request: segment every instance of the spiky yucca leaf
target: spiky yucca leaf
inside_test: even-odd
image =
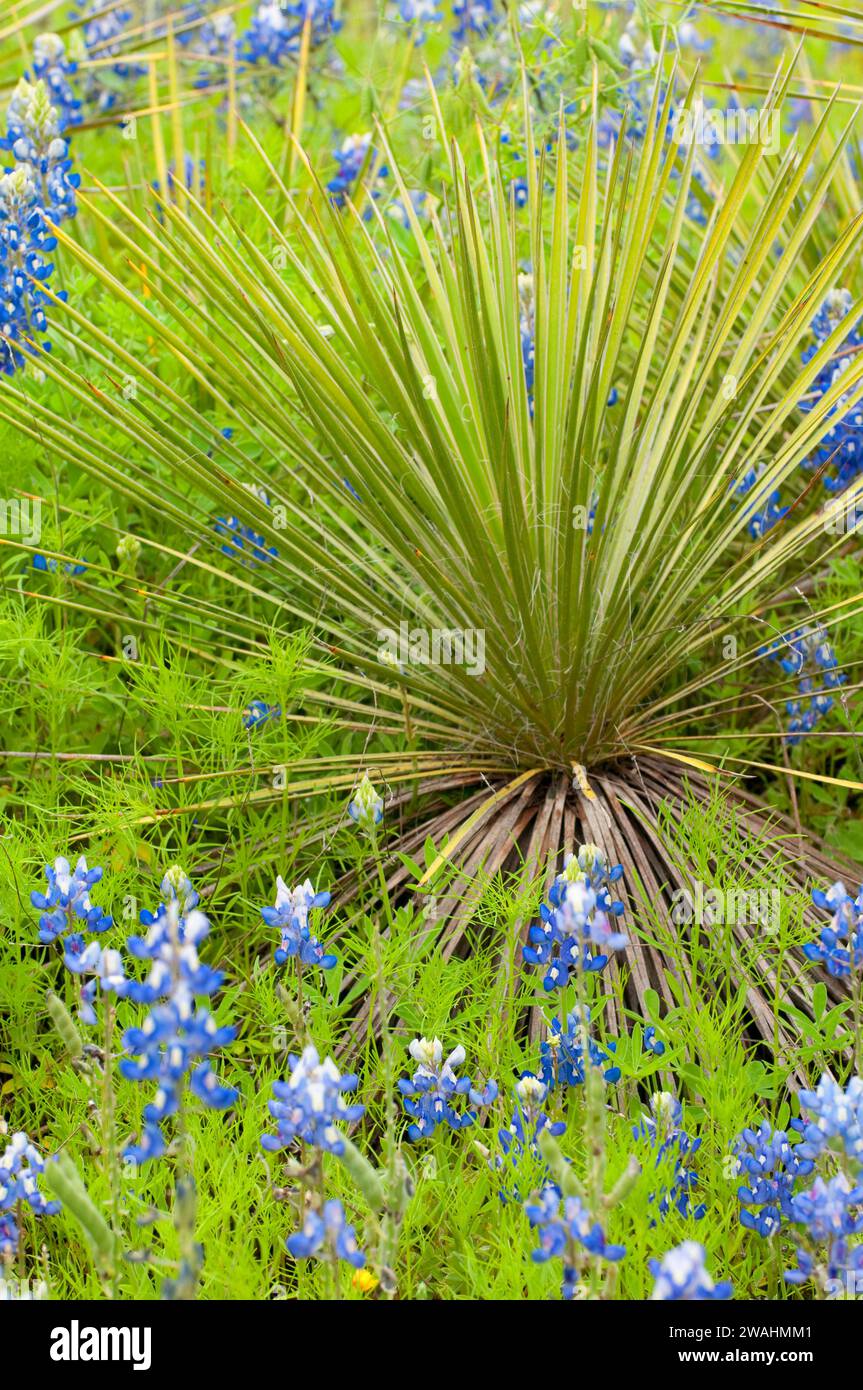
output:
[[[759,24],[779,35],[786,34],[856,46],[863,45],[863,21],[858,8],[848,3],[831,3],[827,0],[712,0],[711,8],[716,14],[751,24]]]
[[[697,151],[666,140],[674,82],[656,85],[643,143],[601,150],[592,118],[573,153],[563,123],[549,152],[526,160],[529,198],[523,219],[480,136],[485,176],[474,184],[456,145],[450,148],[450,185],[426,236],[384,131],[377,134],[417,242],[414,257],[401,250],[377,204],[364,215],[332,207],[320,188],[299,206],[271,168],[276,211],[257,203],[264,237],[251,235],[229,210],[221,222],[188,197],[144,223],[104,191],[119,217],[87,203],[116,238],[117,264],[106,266],[61,231],[63,243],[140,321],[213,408],[204,412],[69,306],[63,334],[105,379],[136,378],[134,401],[97,389],[61,355],[43,366],[87,412],[81,423],[58,418],[17,385],[4,386],[1,415],[189,539],[188,562],[218,576],[253,606],[242,616],[151,593],[196,651],[216,661],[256,647],[269,623],[310,626],[318,636],[319,706],[348,729],[366,728],[365,765],[382,767],[394,786],[494,788],[406,833],[404,850],[445,832],[463,867],[434,926],[454,922],[446,949],[455,950],[469,913],[459,892],[477,868],[499,869],[517,843],[535,867],[580,837],[600,842],[654,900],[681,879],[653,835],[661,793],[679,794],[684,769],[700,780],[718,764],[700,753],[704,725],[720,747],[727,706],[710,691],[736,678],[759,710],[777,699],[777,680],[757,666],[770,604],[828,551],[821,517],[804,502],[757,546],[747,539],[729,490],[752,468],[765,463],[764,490],[788,484],[830,428],[834,402],[863,400],[863,358],[805,415],[797,406],[858,317],[861,304],[803,369],[800,355],[814,311],[859,253],[863,222],[853,217],[821,258],[811,256],[812,232],[841,160],[844,138],[825,141],[834,106],[828,102],[810,139],[774,158],[757,142],[740,148],[703,231],[686,215]],[[397,675],[379,659],[382,636],[404,622],[426,633],[483,633],[483,661],[409,665]],[[264,569],[231,568],[212,529],[213,510],[252,525],[278,553]],[[319,767],[296,767],[289,795],[351,786],[354,755],[338,755]],[[408,753],[375,747],[375,730],[404,709],[420,746]],[[663,980],[659,955],[640,947],[632,982],[638,999]],[[529,312],[536,344],[533,401],[525,387],[521,320]],[[99,611],[99,572],[75,581],[85,611]],[[128,287],[125,261],[148,270],[149,301]],[[791,80],[789,69],[776,75],[765,112],[778,110]],[[757,848],[766,819],[751,805],[748,822]],[[535,148],[528,100],[524,101],[525,145]],[[724,762],[744,763],[730,732]],[[757,999],[752,1014],[762,1032],[769,1021]],[[237,426],[238,443],[220,437],[223,422]],[[260,463],[250,467],[243,441],[252,440]],[[181,556],[155,535],[144,544]],[[242,484],[267,489],[271,508]],[[392,888],[405,884],[407,870],[393,869]],[[449,142],[436,101],[439,139]]]

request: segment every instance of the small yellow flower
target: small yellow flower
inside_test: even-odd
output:
[[[370,1293],[377,1287],[379,1280],[369,1271],[365,1269],[360,1269],[355,1272],[352,1278],[352,1285],[363,1293]]]

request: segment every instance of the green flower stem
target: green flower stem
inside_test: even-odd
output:
[[[110,1227],[115,1244],[114,1257],[112,1264],[111,1283],[112,1297],[118,1297],[119,1261],[118,1256],[120,1244],[119,1222],[121,1201],[120,1167],[118,1161],[116,1130],[116,1108],[112,1066],[112,1050],[117,1008],[109,995],[104,998],[104,1046],[102,1076],[101,1118],[102,1128],[102,1150],[110,1187]]]

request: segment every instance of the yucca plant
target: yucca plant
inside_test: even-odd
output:
[[[597,843],[659,911],[686,882],[686,869],[663,849],[658,813],[741,773],[808,775],[780,759],[747,760],[748,725],[779,750],[786,685],[759,652],[802,615],[794,585],[834,549],[806,484],[786,521],[757,543],[748,538],[730,493],[749,470],[764,463],[763,490],[789,484],[830,427],[833,404],[863,401],[863,357],[805,414],[797,407],[863,309],[861,302],[803,368],[800,356],[814,312],[859,256],[863,222],[849,216],[825,249],[815,235],[852,127],[835,136],[836,101],[827,102],[810,138],[776,155],[757,142],[730,150],[724,187],[698,228],[687,215],[698,151],[666,139],[677,77],[656,81],[643,140],[600,147],[595,106],[537,156],[528,93],[523,104],[527,207],[517,210],[493,149],[478,135],[483,175],[472,179],[431,87],[438,137],[448,151],[449,181],[428,228],[419,220],[384,128],[375,137],[401,197],[415,247],[409,255],[374,201],[334,208],[305,161],[308,195],[294,197],[264,153],[270,197],[255,201],[256,232],[231,209],[211,215],[189,194],[142,221],[110,194],[83,203],[112,236],[117,259],[108,265],[60,231],[63,244],[176,362],[189,392],[118,344],[73,303],[53,309],[62,350],[39,364],[76,407],[62,419],[16,382],[3,385],[0,415],[153,519],[137,538],[175,572],[195,566],[217,577],[236,601],[218,606],[166,585],[145,591],[132,577],[103,587],[98,565],[63,585],[59,601],[94,619],[107,612],[145,634],[166,627],[202,661],[220,663],[262,647],[272,628],[313,632],[310,699],[349,749],[291,767],[287,789],[244,785],[219,803],[350,794],[363,770],[386,787],[401,828],[386,847],[390,893],[406,892],[413,878],[406,862],[430,837],[440,851],[419,886],[428,887],[446,862],[458,866],[427,925],[447,954],[460,948],[472,910],[467,883],[520,861],[544,873],[581,840]],[[660,948],[634,940],[627,988],[641,1010],[650,987],[669,997]],[[764,806],[739,785],[740,827],[751,838],[753,871],[763,872],[775,854]],[[213,517],[231,516],[257,536],[254,567],[225,557]],[[795,840],[791,881],[832,872],[822,848]],[[756,1030],[774,1038],[775,1017],[753,989],[749,1001]],[[776,74],[764,112],[779,111],[792,79],[790,66]],[[532,391],[526,381],[523,335],[527,317],[534,344]],[[407,626],[407,661],[380,651]],[[829,625],[858,611],[856,601],[828,614],[802,613]],[[742,951],[754,926],[734,928]],[[478,637],[472,659],[451,659]]]
[[[858,10],[847,4],[833,3],[825,4],[820,0],[712,0],[712,7],[715,13],[750,25],[759,24],[774,34],[782,35],[787,33],[853,45],[863,44],[863,21]],[[645,0],[645,8],[649,11],[654,7],[654,0]]]

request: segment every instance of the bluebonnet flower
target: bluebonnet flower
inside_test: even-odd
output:
[[[265,0],[254,13],[249,28],[243,36],[242,43],[243,57],[252,63],[264,61],[274,66],[280,66],[285,56],[297,54],[299,47],[299,37],[296,24],[276,0]]]
[[[145,938],[131,937],[126,944],[132,957],[151,961],[150,971],[145,981],[128,980],[124,987],[124,996],[151,1008],[142,1026],[129,1028],[122,1039],[128,1056],[120,1060],[120,1071],[127,1080],[157,1083],[155,1098],[144,1108],[144,1131],[139,1145],[127,1147],[126,1157],[140,1162],[158,1156],[166,1150],[160,1125],[178,1110],[186,1076],[192,1093],[208,1107],[222,1109],[232,1105],[238,1092],[220,1084],[207,1059],[234,1039],[236,1031],[232,1026],[218,1027],[208,1008],[196,1005],[196,996],[209,997],[221,986],[223,975],[200,962],[197,949],[211,929],[205,914],[194,908],[184,915],[181,903],[176,896],[146,916],[151,924]]]
[[[205,915],[195,908],[185,911],[186,895],[180,895],[158,905],[157,911],[141,910],[140,919],[149,928],[145,937],[133,936],[127,939],[127,949],[134,959],[151,961],[149,973],[144,981],[129,981],[127,994],[136,1002],[151,1005],[167,999],[183,1021],[189,1017],[194,1006],[194,996],[212,994],[222,985],[223,973],[203,964],[198,957],[198,945],[209,935],[210,925]]]
[[[186,914],[199,904],[199,896],[185,870],[180,865],[176,864],[169,867],[162,879],[160,886],[160,892],[163,902],[155,915],[146,911],[142,912],[141,919],[144,924],[151,925],[167,902],[175,901],[179,904],[181,913]]]
[[[20,1231],[14,1215],[19,1204],[27,1204],[38,1217],[57,1214],[61,1205],[58,1201],[45,1199],[39,1187],[39,1179],[44,1171],[45,1163],[38,1151],[24,1132],[15,1132],[4,1151],[0,1152],[0,1256],[17,1254]]]
[[[76,576],[85,572],[88,565],[78,562],[66,562],[60,565],[55,557],[47,557],[37,552],[33,557],[33,568],[43,572],[57,573],[61,572],[71,576]],[[47,349],[50,345],[43,343],[43,347]]]
[[[121,954],[117,950],[104,948],[96,941],[85,944],[83,936],[77,932],[64,937],[64,964],[73,974],[91,977],[79,988],[79,1019],[89,1026],[95,1026],[98,1021],[94,1006],[98,986],[103,992],[116,994],[118,998],[125,995],[127,986]]]
[[[386,206],[386,216],[406,230],[410,230],[411,224],[406,207],[402,199],[398,197],[388,202]],[[427,215],[430,203],[430,195],[424,190],[409,190],[408,195],[411,208],[418,218]],[[344,480],[346,485],[357,500],[361,500],[353,488]]]
[[[12,1212],[0,1210],[0,1260],[6,1259],[8,1261],[13,1260],[17,1253],[20,1237],[20,1233]]]
[[[798,745],[805,734],[811,731],[832,707],[834,698],[826,692],[839,688],[846,680],[845,674],[838,669],[838,662],[823,625],[817,624],[793,630],[760,649],[759,656],[778,662],[784,672],[797,677],[799,695],[809,702],[804,709],[803,698],[786,701],[786,712],[790,717],[785,741],[790,745]]]
[[[180,917],[180,927],[181,937],[184,932],[188,915],[199,904],[199,896],[185,871],[178,865],[173,865],[166,872],[161,881],[160,888],[161,901],[155,910],[142,909],[139,915],[141,923],[149,928],[158,925],[164,926],[169,904],[176,904]],[[137,937],[129,938],[129,950],[139,958],[147,958],[145,941]]]
[[[112,918],[90,902],[89,889],[102,878],[102,869],[98,867],[89,870],[85,856],[80,856],[73,871],[66,857],[58,856],[52,865],[46,866],[47,891],[42,893],[35,890],[30,893],[31,904],[42,912],[39,922],[39,941],[46,945],[79,923],[89,931],[103,932],[112,924]]]
[[[370,830],[380,824],[383,818],[383,812],[384,802],[375,789],[367,773],[363,777],[348,807],[348,813],[352,820],[362,829]]]
[[[243,710],[242,721],[245,729],[251,730],[271,721],[281,717],[282,711],[280,706],[272,706],[261,700],[256,699],[251,701]]]
[[[853,971],[857,974],[863,967],[863,886],[855,900],[848,894],[842,882],[836,882],[826,893],[822,890],[814,890],[812,896],[815,906],[832,914],[830,925],[821,929],[818,940],[804,945],[804,953],[809,960],[824,965],[831,976],[847,979]]]
[[[647,130],[647,112],[643,104],[641,91],[638,82],[633,82],[626,85],[620,92],[620,99],[627,109],[626,135],[631,140],[642,140]],[[602,110],[596,126],[597,142],[600,148],[607,149],[618,142],[623,128],[623,110],[606,104]]]
[[[342,1201],[332,1199],[324,1202],[321,1213],[311,1209],[306,1215],[302,1231],[289,1236],[286,1243],[289,1251],[295,1259],[303,1259],[312,1257],[327,1258],[320,1253],[323,1247],[329,1246],[339,1260],[343,1260],[357,1269],[364,1268],[366,1256],[358,1247],[354,1227],[347,1223]]]
[[[797,1234],[797,1268],[785,1272],[786,1282],[801,1284],[814,1277],[834,1281],[852,1273],[855,1277],[854,1292],[858,1287],[856,1280],[863,1271],[863,1245],[849,1243],[849,1237],[863,1233],[863,1185],[858,1181],[852,1182],[845,1173],[838,1173],[828,1180],[818,1177],[809,1191],[797,1194],[792,1201],[790,1219],[800,1228]]]
[[[685,1241],[664,1255],[661,1261],[654,1259],[650,1261],[650,1269],[655,1281],[650,1300],[671,1301],[728,1300],[732,1295],[732,1284],[728,1281],[715,1283],[706,1269],[704,1247],[695,1241]]]
[[[53,36],[46,36],[36,52],[37,82],[21,79],[6,110],[6,134],[0,141],[0,148],[10,150],[16,164],[0,176],[0,372],[11,375],[25,366],[25,354],[51,350],[50,340],[38,340],[47,330],[45,308],[49,296],[41,286],[49,280],[54,266],[45,258],[57,246],[56,238],[48,225],[48,218],[56,223],[75,214],[79,175],[72,173],[64,131],[75,116],[74,98],[67,80],[68,67],[62,60],[62,43]],[[57,568],[57,562],[38,555],[34,560],[36,568]],[[58,291],[57,298],[65,302],[65,291]]]
[[[112,0],[80,0],[71,11],[71,18],[85,21],[82,30],[85,48],[90,52],[95,50],[100,58],[116,57],[117,61],[111,65],[110,72],[120,80],[130,80],[146,74],[146,68],[140,64],[129,63],[122,55],[124,41],[128,30],[136,24],[135,0],[119,5]],[[119,94],[101,79],[97,69],[88,78],[88,97],[95,101],[100,111],[110,111],[119,101]]]
[[[666,1050],[664,1042],[657,1038],[655,1025],[649,1025],[644,1029],[642,1041],[644,1051],[651,1053],[656,1056],[663,1056]]]
[[[393,11],[394,20],[408,26],[410,35],[415,45],[420,46],[425,40],[427,27],[439,25],[443,19],[443,12],[440,5],[440,0],[398,0],[397,7]]]
[[[81,103],[70,80],[77,73],[77,64],[67,57],[64,42],[57,34],[45,33],[36,36],[33,47],[32,75],[36,82],[44,82],[52,105],[57,113],[60,132],[81,121]]]
[[[792,1220],[804,1226],[814,1241],[820,1244],[863,1231],[863,1215],[860,1210],[863,1199],[863,1185],[857,1184],[852,1186],[845,1174],[840,1173],[826,1181],[818,1176],[809,1192],[796,1194],[792,1202]]]
[[[575,1295],[582,1253],[614,1262],[625,1256],[625,1246],[608,1243],[600,1223],[593,1221],[584,1203],[577,1195],[562,1198],[555,1186],[546,1186],[535,1201],[524,1206],[531,1226],[539,1232],[541,1246],[532,1252],[532,1259],[539,1264],[557,1258],[563,1259],[563,1282],[561,1292],[564,1300],[571,1300]]]
[[[807,468],[818,469],[827,466],[823,479],[825,488],[833,492],[842,492],[863,470],[863,404],[849,405],[847,393],[839,398],[830,411],[831,427],[806,462]],[[842,343],[841,357],[828,360],[812,383],[805,399],[800,402],[800,409],[807,413],[817,408],[828,391],[841,380],[863,345],[859,324],[855,324]],[[803,352],[803,363],[809,362],[832,334],[849,315],[853,304],[852,295],[846,290],[833,290],[828,294],[812,322],[813,343]]]
[[[823,344],[845,320],[853,307],[853,296],[847,288],[834,288],[827,293],[811,323],[811,331],[818,344]],[[810,360],[814,353],[810,344],[807,354],[806,360]]]
[[[698,1184],[698,1176],[689,1163],[701,1146],[700,1138],[693,1139],[682,1127],[683,1113],[681,1103],[669,1092],[658,1092],[650,1097],[650,1113],[642,1113],[641,1124],[632,1127],[633,1138],[647,1141],[655,1155],[654,1168],[660,1167],[668,1155],[674,1156],[674,1167],[671,1185],[657,1193],[650,1193],[649,1201],[656,1204],[660,1219],[664,1219],[673,1208],[681,1215],[701,1220],[707,1209],[703,1204],[693,1205],[692,1195]]]
[[[759,539],[776,526],[788,514],[790,507],[781,505],[781,494],[779,490],[773,490],[768,495],[760,494],[746,510],[744,514],[748,516],[747,528],[752,539]]]
[[[214,529],[218,535],[225,538],[221,548],[222,552],[232,558],[239,559],[251,567],[270,562],[279,555],[276,546],[267,544],[266,538],[235,516],[219,517],[215,520]],[[266,507],[270,507],[270,499],[265,489],[252,483],[243,484],[249,492]]]
[[[273,1083],[274,1099],[268,1103],[268,1109],[277,1122],[277,1135],[263,1135],[260,1143],[265,1150],[275,1152],[298,1143],[308,1144],[321,1151],[339,1154],[344,1149],[343,1136],[335,1126],[339,1123],[351,1124],[362,1116],[365,1110],[364,1104],[347,1104],[343,1094],[355,1092],[359,1079],[353,1074],[342,1075],[329,1057],[322,1062],[315,1047],[309,1044],[300,1057],[290,1056],[291,1075],[287,1081]]]
[[[187,915],[199,904],[199,896],[185,871],[178,865],[173,865],[166,872],[162,879],[159,890],[162,900],[154,911],[142,909],[139,915],[141,923],[148,927],[164,922],[168,904],[175,902],[179,909],[181,933],[184,929]],[[141,939],[136,937],[130,939],[130,950],[140,958],[145,958],[141,950]]]
[[[540,1073],[543,1083],[551,1090],[558,1086],[571,1087],[583,1085],[585,1080],[585,1043],[589,1064],[602,1070],[606,1081],[612,1085],[620,1079],[620,1069],[612,1063],[608,1052],[590,1037],[590,1010],[585,1006],[583,1011],[576,1007],[567,1014],[566,1027],[557,1015],[550,1020],[546,1039],[540,1043]],[[609,1052],[615,1051],[613,1042],[608,1044]]]
[[[565,856],[563,876],[571,880],[577,879],[580,874],[587,875],[593,887],[598,890],[622,879],[623,871],[621,864],[608,869],[603,851],[597,846],[591,843],[585,843],[580,846],[576,854]],[[613,910],[622,913],[624,908],[619,903]]]
[[[54,266],[44,258],[56,245],[56,239],[49,233],[39,198],[34,172],[28,164],[19,164],[10,172],[0,175],[0,371],[10,376],[25,365],[25,355],[39,350],[50,351],[50,341],[37,339],[48,330],[44,308],[49,298],[39,286],[49,278]]]
[[[542,1162],[537,1142],[544,1129],[555,1138],[564,1133],[566,1126],[563,1121],[552,1121],[541,1108],[548,1093],[548,1087],[532,1073],[524,1072],[514,1088],[516,1103],[509,1127],[498,1131],[498,1140],[504,1156],[496,1155],[489,1165],[497,1173],[503,1172],[508,1159],[518,1179],[526,1155],[535,1163]],[[504,1187],[498,1191],[502,1203],[511,1199],[520,1202],[522,1198],[517,1182],[511,1190]],[[549,1182],[547,1170],[543,1164],[543,1170]]]
[[[74,216],[76,211],[76,191],[80,183],[80,176],[72,172],[72,162],[68,155],[68,142],[63,138],[61,113],[52,105],[47,84],[41,80],[33,84],[23,77],[16,87],[7,109],[7,134],[0,144],[11,151],[17,162],[30,168],[38,192],[40,208],[55,224]]]
[[[397,1085],[402,1095],[405,1111],[412,1120],[407,1132],[412,1142],[429,1137],[439,1125],[445,1123],[456,1130],[471,1126],[476,1120],[476,1110],[456,1108],[460,1098],[467,1096],[470,1105],[482,1108],[493,1103],[498,1093],[497,1083],[490,1079],[481,1090],[469,1077],[458,1077],[455,1072],[465,1061],[465,1048],[459,1045],[444,1061],[442,1045],[438,1038],[428,1039],[422,1037],[409,1043],[409,1053],[418,1065],[411,1079],[399,1078]]]
[[[501,18],[495,0],[455,0],[452,9],[454,24],[452,36],[455,44],[462,44],[469,40],[471,35],[485,37],[492,33]]]
[[[546,1129],[551,1136],[558,1137],[565,1132],[565,1122],[552,1120],[540,1109],[548,1093],[548,1087],[534,1073],[524,1072],[515,1086],[516,1106],[509,1128],[499,1130],[499,1138],[506,1154],[521,1154],[528,1148],[534,1156],[538,1156],[537,1142],[540,1134]]]
[[[619,59],[626,67],[631,69],[636,67],[653,68],[657,62],[658,54],[649,35],[645,36],[641,33],[639,22],[633,17],[627,23],[619,38],[617,50]]]
[[[792,1144],[784,1131],[773,1131],[766,1120],[756,1129],[746,1128],[735,1142],[734,1152],[737,1159],[736,1174],[745,1180],[737,1195],[741,1205],[740,1224],[765,1238],[769,1238],[779,1230],[783,1220],[790,1218],[791,1206],[798,1180],[812,1173],[814,1165],[801,1144]]]
[[[854,1076],[844,1090],[830,1075],[824,1074],[815,1090],[801,1090],[800,1097],[803,1125],[803,1142],[799,1147],[802,1155],[816,1160],[827,1149],[842,1151],[854,1164],[863,1163],[863,1082],[859,1076]]]
[[[675,31],[679,46],[694,53],[709,53],[713,47],[713,39],[700,33],[697,26],[696,17],[696,5],[692,5],[683,15],[677,25]]]
[[[356,185],[364,168],[371,170],[375,157],[369,133],[348,136],[333,153],[338,165],[336,173],[328,182],[326,186],[331,196],[331,200],[336,207],[343,208],[354,193]],[[385,177],[387,171],[385,165],[377,169],[377,178]]]
[[[789,134],[793,134],[802,124],[809,124],[813,123],[814,113],[812,104],[808,99],[799,97],[786,98],[784,106],[784,129]]]
[[[612,901],[607,888],[622,875],[621,865],[607,871],[600,851],[592,846],[583,846],[578,858],[570,856],[549,892],[549,902],[540,906],[540,922],[532,924],[529,930],[529,945],[522,950],[525,963],[546,966],[543,987],[548,992],[566,986],[572,970],[600,971],[608,961],[608,952],[622,950],[626,944],[626,936],[614,929],[610,920],[624,912],[623,903]],[[592,954],[590,946],[604,946],[607,951]]]
[[[305,22],[310,21],[310,48],[319,47],[340,29],[341,23],[336,19],[334,0],[297,0],[293,3],[282,3],[278,0],[265,0],[258,7],[241,42],[242,56],[253,65],[263,61],[275,67],[283,66],[285,61],[299,54]]]
[[[207,20],[190,33],[177,35],[179,41],[190,47],[195,54],[204,60],[194,80],[194,85],[199,89],[224,80],[225,66],[208,65],[205,58],[219,57],[226,58],[233,52],[238,61],[241,57],[241,43],[237,35],[235,17],[229,13],[218,13]]]
[[[261,915],[268,925],[280,927],[281,943],[275,954],[275,962],[280,965],[286,963],[289,958],[296,957],[301,965],[314,965],[324,970],[331,969],[337,962],[336,954],[325,954],[322,944],[311,932],[309,926],[309,911],[328,906],[331,896],[327,891],[316,892],[309,880],[291,891],[280,875],[277,879],[275,906],[261,908]]]
[[[534,278],[532,273],[521,273],[518,277],[519,315],[519,329],[521,338],[522,356],[526,389],[530,411],[532,418],[534,407],[535,358],[535,329]]]
[[[220,36],[226,38],[234,35],[236,27],[234,15],[221,13],[213,15],[209,12],[219,4],[221,0],[185,0],[182,16],[183,24],[176,32],[176,42],[196,56],[218,51],[218,46],[210,48],[214,41],[218,45]],[[169,9],[175,0],[161,0]],[[164,26],[157,25],[157,32],[162,33]]]

